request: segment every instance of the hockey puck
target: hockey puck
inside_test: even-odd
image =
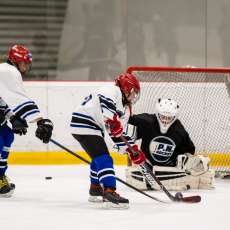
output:
[[[48,176],[44,178],[47,180],[51,180],[53,178],[49,176]]]
[[[186,185],[187,190],[191,189],[190,185]]]
[[[179,200],[183,198],[183,196],[181,192],[178,192],[175,194],[175,198]]]

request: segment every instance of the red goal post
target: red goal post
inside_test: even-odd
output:
[[[141,83],[141,98],[134,107],[134,113],[141,113],[146,112],[151,113],[155,113],[155,104],[158,98],[171,98],[177,101],[180,106],[179,118],[187,129],[196,146],[196,153],[199,154],[207,155],[211,158],[210,166],[218,172],[230,172],[230,68],[209,68],[177,67],[162,67],[132,66],[127,69],[127,73],[132,73],[137,76]]]

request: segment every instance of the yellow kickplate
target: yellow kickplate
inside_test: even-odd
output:
[[[81,160],[74,156],[66,152],[58,151],[52,152],[12,152],[10,153],[8,163],[10,164],[27,165],[41,165],[60,164],[80,164],[85,163],[81,161]],[[123,156],[113,152],[111,155],[114,161],[114,164],[119,165],[127,165],[127,156],[125,155]],[[90,159],[86,153],[82,151],[83,152],[75,152],[79,155],[85,159],[89,161],[90,161]]]
[[[76,157],[70,154],[63,151],[51,151],[49,152],[11,152],[9,158],[9,164],[18,164],[27,165],[25,164],[32,165],[30,164],[38,165],[63,164],[80,164],[85,163]],[[210,165],[212,167],[230,167],[230,153],[210,153],[208,154],[203,154],[211,158]],[[114,161],[115,166],[116,165],[127,165],[127,156],[125,155],[120,155],[112,151],[111,155]],[[89,161],[90,161],[90,159],[86,153],[82,151],[76,152],[76,153],[81,156],[85,159]]]

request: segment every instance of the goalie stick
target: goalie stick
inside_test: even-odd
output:
[[[151,199],[161,203],[169,203],[166,201],[162,201],[164,200],[159,199],[148,194],[143,191],[142,191],[130,184],[117,177],[116,176],[116,180],[130,188],[145,196],[150,198]],[[50,143],[51,142],[57,146],[61,148],[72,155],[76,157],[84,162],[88,164],[90,164],[90,161],[87,160],[81,156],[72,151],[56,141],[52,139],[50,139]]]
[[[156,176],[149,168],[149,166],[145,163],[138,165],[141,167],[143,175],[151,186],[156,182],[167,196],[168,196],[171,201],[178,202],[193,203],[197,203],[201,201],[201,197],[198,195],[193,196],[183,197],[182,193],[178,192],[177,192],[174,197],[166,188]],[[131,146],[124,136],[121,136],[122,141],[126,144],[130,151],[135,155],[136,153]]]

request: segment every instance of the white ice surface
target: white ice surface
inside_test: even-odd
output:
[[[216,189],[211,191],[194,191],[184,192],[183,195],[200,194],[202,197],[202,202],[198,204],[188,204],[178,203],[164,204],[158,203],[126,187],[118,182],[118,192],[125,197],[129,198],[130,202],[130,209],[126,210],[105,210],[97,208],[88,202],[88,191],[89,183],[88,166],[10,166],[8,173],[11,179],[16,185],[15,195],[11,198],[0,198],[0,230],[105,230],[163,230],[229,230],[230,228],[230,181],[222,180],[217,180],[216,185]],[[124,179],[124,167],[116,167],[117,176]],[[150,192],[151,195],[167,199],[163,192]],[[52,176],[53,180],[45,180],[45,176]]]

